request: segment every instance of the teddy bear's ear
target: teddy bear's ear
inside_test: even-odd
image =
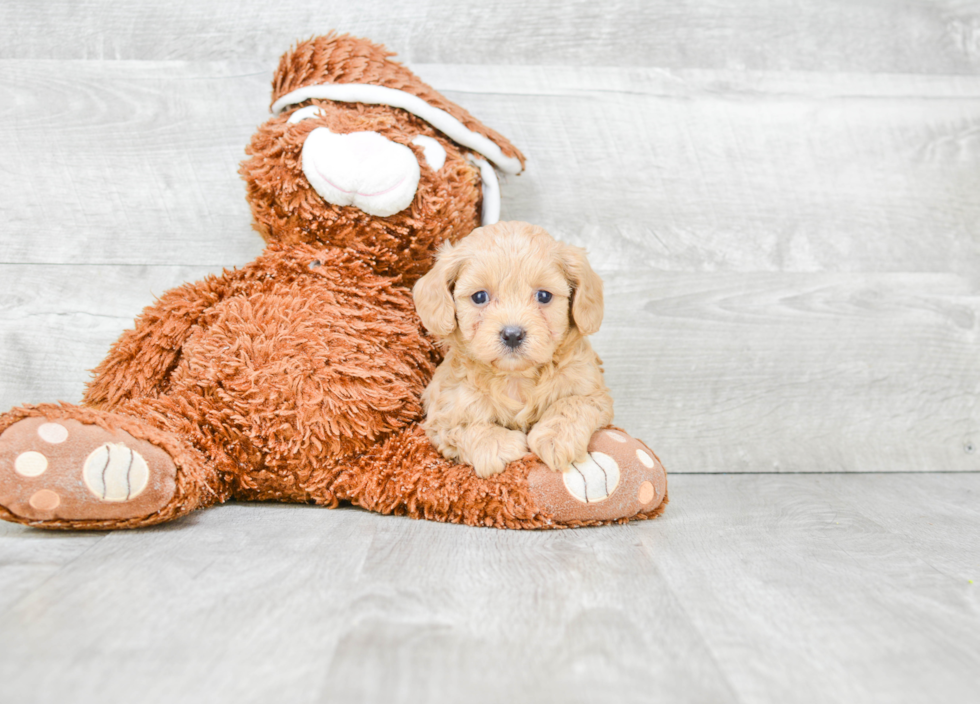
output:
[[[424,120],[462,146],[484,156],[504,172],[516,174],[523,169],[525,158],[506,138],[481,123],[461,107],[450,101],[421,80],[402,64],[392,59],[394,55],[383,46],[364,39],[332,33],[300,42],[282,57],[273,81],[272,110],[276,115],[287,108],[311,99],[317,99],[385,105],[406,110]]]
[[[456,328],[456,313],[452,293],[452,287],[462,267],[464,260],[448,241],[441,247],[434,266],[428,273],[418,280],[413,288],[413,297],[418,315],[426,329],[434,335],[445,337],[451,335]]]
[[[601,279],[594,271],[588,261],[584,248],[568,245],[563,245],[561,256],[566,275],[572,290],[571,314],[574,324],[583,335],[591,335],[599,330],[604,314],[603,285]]]

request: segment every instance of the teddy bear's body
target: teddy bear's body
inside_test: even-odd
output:
[[[257,228],[271,244],[251,265],[166,292],[119,340],[96,371],[82,406],[24,406],[0,416],[0,518],[54,528],[122,528],[157,523],[230,498],[335,504],[343,500],[386,513],[501,527],[573,525],[656,515],[666,497],[663,469],[640,443],[612,430],[594,442],[607,444],[622,491],[590,502],[586,468],[579,503],[566,498],[577,494],[530,455],[490,481],[477,478],[470,468],[442,460],[421,431],[421,395],[441,357],[415,315],[410,288],[429,267],[440,243],[467,235],[487,215],[486,157],[515,171],[524,159],[511,144],[421,82],[378,45],[344,36],[329,35],[301,43],[283,57],[273,87],[279,113],[258,129],[242,168]],[[392,100],[393,104],[354,103],[335,91],[340,86],[362,100]],[[332,98],[306,97],[312,89]]]

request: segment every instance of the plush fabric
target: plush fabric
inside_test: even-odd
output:
[[[662,511],[665,495],[650,500],[647,489],[616,504],[609,502],[562,516],[561,504],[547,498],[564,492],[559,475],[527,479],[543,467],[532,455],[514,463],[502,474],[487,481],[439,456],[421,430],[421,395],[441,357],[437,347],[425,333],[412,305],[411,285],[428,270],[439,245],[463,237],[480,224],[481,176],[473,155],[417,117],[394,107],[315,100],[289,107],[257,128],[241,168],[256,229],[270,244],[251,264],[172,289],[146,309],[97,367],[82,404],[23,406],[0,416],[0,518],[47,528],[127,528],[163,522],[229,499],[313,503],[333,507],[343,500],[376,512],[480,526],[531,528],[585,525],[652,517]],[[414,151],[422,172],[410,206],[386,218],[324,201],[302,174],[304,138],[319,127],[337,134],[371,131]],[[301,86],[337,82],[371,83],[409,92],[448,112],[523,164],[524,156],[506,140],[417,79],[382,47],[360,39],[332,34],[299,43],[282,58],[273,83],[273,100]],[[171,461],[150,463],[151,479],[173,489],[144,497],[167,496],[140,516],[125,515],[85,489],[81,468],[117,450],[145,460],[146,442],[163,451]],[[447,154],[438,172],[425,160],[420,136],[435,140]],[[17,457],[43,455],[48,468],[35,477],[17,471]],[[636,474],[630,492],[643,481],[659,481],[664,472],[658,460],[648,480]],[[35,432],[39,416],[64,427]],[[294,112],[312,105],[308,119],[288,122]]]

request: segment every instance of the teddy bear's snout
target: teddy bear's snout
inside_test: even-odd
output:
[[[393,142],[377,132],[358,132],[346,134],[335,134],[325,127],[317,127],[306,137],[302,152],[302,165],[304,174],[315,191],[327,202],[341,206],[352,205],[373,216],[384,217],[392,215],[408,207],[415,196],[420,176],[420,167],[415,155],[407,146]]]

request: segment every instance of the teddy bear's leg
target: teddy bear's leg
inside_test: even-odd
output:
[[[330,495],[378,512],[473,525],[506,528],[545,528],[592,525],[656,517],[661,513],[667,501],[666,472],[654,453],[641,442],[616,429],[602,429],[593,436],[589,446],[589,458],[563,473],[551,470],[532,455],[511,463],[503,473],[486,479],[477,477],[472,467],[446,460],[436,451],[420,427],[415,424],[354,459],[330,479]]]
[[[217,499],[213,474],[204,458],[185,440],[138,417],[64,404],[20,407],[0,416],[0,518],[44,528],[75,529],[118,529],[155,524],[176,518]]]
[[[419,425],[413,424],[362,454],[350,459],[333,480],[330,487],[336,499],[349,501],[372,511],[435,521],[502,528],[553,528],[554,520],[541,508],[530,494],[527,480],[528,472],[539,463],[532,455],[512,463],[501,473],[485,479],[478,477],[472,467],[445,459],[433,446]]]

